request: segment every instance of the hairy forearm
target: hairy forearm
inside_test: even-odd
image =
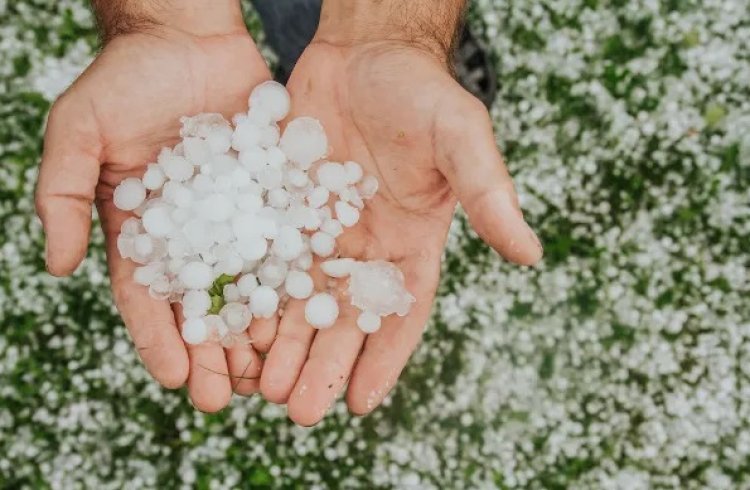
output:
[[[315,38],[319,40],[337,44],[377,41],[394,41],[417,44],[428,49],[441,58],[446,59],[450,56],[463,15],[467,0],[324,0],[319,28]]]
[[[167,26],[200,36],[206,36],[232,33],[244,28],[239,0],[91,0],[92,5],[103,40],[107,41],[119,35],[143,31],[159,26]]]

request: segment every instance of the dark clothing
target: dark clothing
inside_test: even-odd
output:
[[[281,82],[286,82],[296,62],[313,37],[318,26],[322,0],[253,0],[253,4],[263,23],[267,41],[279,58],[279,64],[275,77]]]

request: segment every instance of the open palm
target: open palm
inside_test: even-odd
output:
[[[314,41],[301,57],[287,86],[293,97],[293,117],[305,115],[320,118],[329,137],[332,161],[355,160],[380,180],[380,191],[367,205],[358,224],[342,236],[338,243],[342,256],[366,260],[383,259],[395,262],[405,273],[406,285],[417,300],[408,316],[385,318],[381,330],[367,337],[355,326],[358,311],[342,298],[340,318],[332,328],[316,332],[304,322],[303,302],[289,303],[281,321],[261,377],[261,389],[267,400],[288,404],[290,418],[304,426],[318,422],[348,381],[347,402],[353,413],[364,414],[374,409],[391,389],[420,338],[428,317],[439,279],[440,261],[457,198],[461,201],[479,235],[509,260],[522,264],[533,264],[541,258],[541,248],[535,235],[524,222],[511,181],[499,155],[486,109],[452,79],[443,63],[424,50],[391,43],[374,43],[343,47]]]
[[[237,347],[226,351],[217,345],[186,348],[180,336],[175,315],[167,301],[152,300],[146,289],[133,282],[132,275],[135,264],[119,257],[116,241],[121,224],[129,215],[115,208],[112,201],[113,188],[125,177],[142,175],[148,163],[154,161],[159,150],[178,141],[180,116],[216,111],[228,117],[246,109],[248,95],[253,87],[270,76],[267,67],[243,25],[236,30],[227,34],[197,37],[165,27],[153,32],[120,36],[111,41],[87,70],[54,105],[48,121],[43,159],[37,191],[37,207],[47,235],[47,265],[54,275],[70,274],[85,256],[91,220],[91,203],[96,202],[105,232],[111,280],[116,303],[147,368],[156,379],[167,387],[179,387],[187,380],[192,401],[200,410],[215,411],[228,404],[232,392],[249,393],[257,390],[257,379],[263,362],[250,346]],[[232,386],[228,373],[240,381]]]

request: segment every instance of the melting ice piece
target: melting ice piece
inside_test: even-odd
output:
[[[385,316],[395,313],[401,316],[405,316],[409,313],[411,306],[416,300],[405,287],[403,274],[400,269],[390,262],[379,260],[366,262],[358,262],[352,267],[348,291],[351,297],[351,304],[363,311],[367,311],[380,316]]]

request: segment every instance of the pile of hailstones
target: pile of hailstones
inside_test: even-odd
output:
[[[134,272],[134,281],[148,287],[152,297],[181,303],[185,320],[181,332],[186,343],[218,342],[225,346],[251,341],[245,332],[252,318],[269,318],[282,311],[288,299],[306,300],[305,318],[312,327],[321,329],[333,326],[339,314],[338,299],[329,291],[316,291],[309,271],[314,265],[313,255],[329,260],[319,262],[322,272],[333,278],[349,278],[348,295],[352,304],[361,311],[356,323],[364,333],[373,333],[380,328],[381,318],[392,314],[407,315],[415,298],[405,289],[403,273],[388,261],[361,262],[337,256],[336,238],[358,222],[365,200],[373,197],[379,185],[375,176],[365,176],[359,163],[324,161],[329,145],[320,121],[305,116],[290,121],[281,136],[278,124],[290,111],[290,96],[282,85],[269,81],[258,86],[250,96],[248,113],[234,116],[234,127],[219,114],[204,114],[182,118],[181,142],[173,148],[163,148],[156,163],[150,164],[141,179],[125,178],[114,191],[114,203],[118,209],[135,212],[122,225],[117,245],[121,255],[141,265]]]

